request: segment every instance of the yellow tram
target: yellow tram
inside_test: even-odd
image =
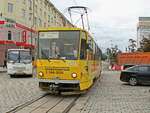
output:
[[[94,79],[98,78],[100,76],[101,72],[101,50],[89,34],[88,32],[82,29],[78,28],[44,28],[46,29],[42,29],[38,30],[38,42],[37,59],[36,63],[37,69],[36,73],[38,77],[39,83],[39,87],[42,89],[51,93],[68,93],[79,94],[83,92],[90,87],[94,83]]]

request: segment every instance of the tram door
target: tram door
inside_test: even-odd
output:
[[[84,32],[82,32],[81,43],[80,56],[81,61],[82,60],[86,60],[87,55],[86,54],[86,33]]]
[[[82,33],[81,37],[82,35],[81,40],[80,53],[80,60],[82,68],[82,72],[84,76],[86,81],[89,79],[88,73],[89,69],[87,68],[89,68],[88,63],[89,65],[87,57],[86,44],[87,46],[86,41],[87,43],[86,38],[86,33],[84,32],[82,32]]]

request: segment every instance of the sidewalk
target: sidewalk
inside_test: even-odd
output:
[[[0,73],[8,71],[7,70],[7,68],[0,67]]]
[[[96,83],[88,90],[87,94],[83,95],[81,95],[74,106],[69,112],[70,113],[150,113],[150,100],[149,87],[143,85],[139,86],[133,86],[133,87],[127,84],[120,81],[119,76],[119,72],[115,71],[112,72],[108,71],[103,71],[101,76],[100,81],[96,81]]]

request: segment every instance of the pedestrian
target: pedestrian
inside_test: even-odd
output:
[[[114,66],[114,65],[112,62],[111,67],[112,70]]]
[[[7,62],[5,58],[4,61],[3,68],[7,68]]]
[[[7,59],[6,61],[7,57],[7,52],[5,52],[5,56],[4,61],[3,68],[7,68]]]

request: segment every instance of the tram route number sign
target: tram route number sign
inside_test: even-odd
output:
[[[50,70],[46,70],[46,74],[64,74],[64,71],[58,71]]]
[[[46,73],[49,74],[66,74],[70,69],[67,67],[45,67]]]
[[[49,70],[58,71],[69,71],[69,67],[45,67],[45,70]]]

